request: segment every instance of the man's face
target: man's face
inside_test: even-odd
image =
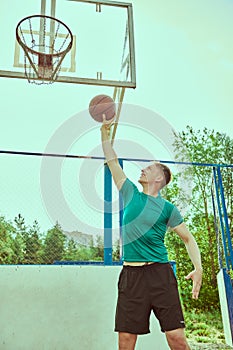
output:
[[[161,172],[160,168],[154,163],[141,170],[141,175],[139,179],[139,183],[150,183],[154,182],[159,179],[161,180],[162,175]]]

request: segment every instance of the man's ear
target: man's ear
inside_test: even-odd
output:
[[[155,179],[155,182],[159,183],[163,181],[164,180],[164,176],[162,175],[157,175]]]

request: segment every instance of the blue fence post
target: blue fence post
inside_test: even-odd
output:
[[[213,187],[216,186],[214,181],[211,187],[212,206],[213,207],[214,219],[214,224],[216,236],[217,246],[218,254],[218,258],[219,266],[222,270],[223,266],[223,261],[221,251],[220,235],[219,232],[217,216],[217,212],[215,203],[214,192],[215,188]],[[213,167],[214,175],[215,176],[215,170]],[[214,178],[215,181],[215,177]]]
[[[225,231],[224,224],[222,216],[222,211],[221,202],[219,194],[219,182],[218,173],[215,167],[213,169],[214,180],[216,196],[218,212],[218,215],[220,223],[222,238],[222,242],[224,253],[225,260],[228,271],[230,268],[230,264],[228,254],[227,245],[227,241]]]
[[[219,165],[217,168],[213,166],[214,183],[215,187],[217,204],[218,210],[218,217],[220,224],[222,235],[222,244],[226,263],[226,267],[223,267],[220,248],[218,246],[219,252],[218,251],[219,256],[220,266],[221,270],[218,275],[218,285],[220,300],[221,311],[223,319],[225,339],[228,345],[232,346],[233,338],[233,295],[232,280],[229,271],[233,266],[232,243],[231,239],[229,226],[228,221],[228,217],[225,200],[224,191],[221,173]],[[214,197],[213,200],[214,215],[216,216],[215,208],[214,203]],[[218,223],[216,221],[215,225]]]
[[[223,217],[224,219],[226,235],[227,239],[228,249],[228,255],[229,253],[228,259],[230,260],[231,268],[233,268],[233,255],[232,242],[231,238],[229,225],[228,220],[228,216],[226,207],[224,191],[222,182],[222,178],[220,169],[218,166],[217,170],[219,183],[220,194],[222,202]]]
[[[217,203],[218,207],[219,219],[221,228],[223,245],[224,252],[227,269],[228,270],[230,270],[230,267],[233,268],[233,252],[231,236],[229,227],[227,210],[226,207],[224,191],[221,174],[220,167],[217,167],[217,170],[214,166],[213,170],[216,195]]]
[[[104,265],[111,265],[113,264],[112,259],[112,178],[111,173],[107,164],[105,164],[104,167]]]
[[[123,200],[121,195],[119,192],[119,241],[120,259],[120,263],[122,263],[123,245],[122,234],[123,216]],[[123,170],[123,159],[119,159],[119,163]]]

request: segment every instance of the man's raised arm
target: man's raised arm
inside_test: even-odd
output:
[[[102,146],[105,157],[115,183],[119,191],[126,179],[126,176],[122,169],[120,165],[116,154],[112,146],[110,139],[110,129],[111,125],[108,123],[103,122],[101,129],[101,132]]]

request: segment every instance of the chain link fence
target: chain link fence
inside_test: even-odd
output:
[[[22,155],[9,155],[1,154],[0,161],[0,260],[0,264],[52,264],[57,261],[67,262],[86,261],[103,261],[104,257],[104,163],[103,159],[78,158],[74,159],[28,156]],[[113,261],[119,261],[120,250],[119,245],[119,207],[118,194],[113,185],[112,225],[113,229],[113,253],[112,257]]]

